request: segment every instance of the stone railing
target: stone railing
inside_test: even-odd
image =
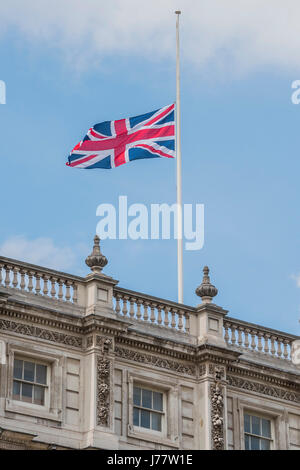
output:
[[[261,326],[232,318],[226,317],[224,320],[224,338],[228,346],[240,348],[242,350],[252,351],[268,355],[275,358],[279,358],[287,360],[291,360],[291,345],[293,341],[299,339],[299,337]]]
[[[7,290],[12,289],[17,289],[22,292],[30,293],[47,298],[74,304],[77,304],[77,290],[79,283],[83,281],[81,277],[72,276],[68,274],[27,263],[18,261],[8,258],[0,257],[0,286],[5,287]]]
[[[115,312],[120,316],[169,329],[174,331],[188,334],[190,331],[190,316],[194,314],[194,308],[148,295],[125,289],[118,287],[114,287],[114,304]]]

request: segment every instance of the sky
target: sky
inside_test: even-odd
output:
[[[184,252],[184,304],[195,306],[200,302],[194,292],[202,279],[202,269],[206,265],[210,266],[211,281],[220,291],[214,302],[228,310],[230,316],[300,335],[300,234],[299,143],[300,105],[292,103],[292,83],[300,78],[300,39],[298,22],[300,5],[297,1],[244,0],[160,1],[42,0],[38,2],[12,0],[1,5],[0,42],[0,79],[6,84],[6,104],[0,104],[0,135],[1,183],[0,254],[84,276],[90,271],[83,261],[91,251],[97,223],[96,208],[102,203],[118,204],[119,195],[127,195],[129,204],[174,203],[176,199],[176,161],[162,158],[133,162],[113,170],[80,170],[66,167],[65,162],[70,151],[92,125],[98,122],[138,115],[175,102],[175,9],[181,9],[181,90],[183,203],[205,204],[205,241],[202,250]],[[177,253],[175,240],[107,240],[102,241],[101,248],[109,261],[103,272],[119,280],[119,286],[177,301]]]

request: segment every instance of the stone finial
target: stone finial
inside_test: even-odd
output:
[[[200,286],[198,286],[195,292],[197,296],[201,297],[203,303],[209,303],[213,300],[211,299],[216,296],[218,292],[218,290],[215,286],[210,283],[209,270],[209,269],[206,265],[203,269],[204,276],[202,282]]]
[[[90,268],[93,272],[98,274],[101,273],[102,269],[107,265],[108,261],[106,257],[101,253],[100,248],[100,238],[96,235],[94,238],[94,244],[92,253],[86,258],[85,262]]]

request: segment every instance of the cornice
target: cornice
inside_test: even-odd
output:
[[[269,383],[288,388],[292,388],[300,391],[300,387],[299,376],[294,375],[289,372],[281,372],[288,376],[292,375],[294,379],[298,380],[298,384],[288,378],[279,376],[280,372],[274,368],[262,367],[264,368],[264,372],[257,371],[250,368],[241,367],[233,365],[229,365],[227,369],[227,374],[234,374],[241,377],[247,377],[260,380]]]

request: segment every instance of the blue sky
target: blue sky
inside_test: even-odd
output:
[[[194,291],[201,281],[203,265],[211,268],[211,280],[220,291],[214,302],[229,310],[231,316],[300,335],[300,297],[299,142],[300,106],[291,103],[292,82],[300,78],[299,61],[291,49],[280,51],[273,36],[261,37],[262,44],[268,44],[264,51],[258,44],[255,54],[253,37],[260,37],[251,28],[245,36],[228,20],[230,34],[222,36],[216,23],[216,43],[213,29],[206,38],[206,25],[194,18],[195,29],[186,27],[191,18],[187,15],[187,21],[182,14],[182,140],[183,202],[205,204],[205,242],[203,250],[184,252],[184,302],[191,305],[199,303]],[[114,170],[75,170],[64,166],[68,153],[90,126],[98,122],[140,114],[175,101],[175,19],[172,15],[172,2],[168,2],[168,9],[161,6],[162,26],[149,18],[144,32],[139,28],[135,39],[130,36],[126,47],[89,44],[84,33],[78,34],[69,48],[69,35],[61,39],[62,33],[55,34],[55,16],[46,24],[48,2],[44,0],[45,16],[41,28],[32,35],[32,15],[30,9],[19,17],[7,8],[5,29],[0,30],[0,79],[5,81],[7,89],[6,105],[0,105],[1,210],[0,241],[1,254],[46,264],[82,275],[88,272],[83,260],[90,253],[97,222],[96,209],[100,203],[117,203],[119,195],[128,195],[128,203],[172,203],[176,200],[175,161],[160,159],[134,162]],[[176,241],[104,240],[102,250],[110,262],[104,271],[119,280],[120,286],[173,300],[177,299],[177,274]],[[106,26],[111,20],[111,35],[119,35],[112,9],[106,13]],[[160,27],[169,31],[160,48],[157,32]],[[151,50],[141,48],[152,34]],[[75,1],[74,11],[79,15],[82,2]],[[197,40],[202,25],[203,48]],[[277,27],[279,12],[275,11],[273,28]],[[127,7],[134,13],[134,1]],[[66,0],[61,8],[67,10]]]

